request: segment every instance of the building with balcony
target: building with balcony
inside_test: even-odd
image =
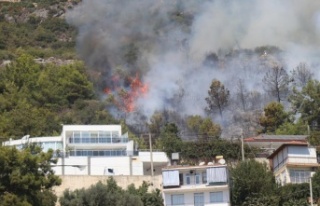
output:
[[[15,146],[20,149],[26,144],[35,143],[40,145],[45,152],[49,149],[53,149],[58,159],[58,163],[52,166],[57,175],[151,175],[150,167],[153,163],[154,174],[161,174],[161,168],[168,165],[169,160],[164,152],[152,152],[152,154],[148,151],[140,152],[136,150],[134,142],[128,138],[128,134],[122,134],[121,125],[63,125],[61,136],[49,137],[32,137],[26,136],[19,140],[10,140],[2,143],[5,146]]]
[[[295,142],[297,143],[291,142],[293,143],[287,143],[282,145],[269,156],[268,158],[270,162],[270,167],[272,170],[278,183],[284,185],[290,183],[303,183],[308,182],[319,166],[317,155],[316,148],[312,147],[305,143]]]
[[[230,198],[228,174],[227,166],[223,164],[215,164],[211,162],[207,165],[191,166],[170,166],[162,169],[163,191],[163,195],[164,201],[166,206],[178,205],[183,206],[189,205],[200,206],[230,206]]]

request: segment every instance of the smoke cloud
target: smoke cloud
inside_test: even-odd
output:
[[[319,53],[318,47],[320,42],[320,1],[279,0],[262,0],[258,1],[250,0],[239,1],[235,0],[226,1],[204,0],[185,1],[161,0],[156,1],[144,0],[84,0],[67,13],[67,21],[78,28],[77,51],[89,67],[99,72],[105,81],[101,87],[108,86],[111,77],[120,70],[124,70],[127,74],[132,76],[139,73],[143,82],[147,84],[149,88],[148,92],[136,100],[136,105],[142,113],[149,117],[157,110],[170,109],[186,115],[195,114],[204,115],[204,109],[207,105],[205,100],[212,80],[218,79],[234,94],[237,90],[237,82],[242,79],[247,90],[252,92],[263,91],[262,79],[266,71],[264,61],[276,61],[280,58],[283,65],[289,72],[301,62],[307,62],[318,78],[318,66],[317,57]],[[254,52],[254,48],[270,45],[280,48],[283,52],[276,58],[268,54],[263,61],[260,53]],[[138,55],[133,58],[133,65],[126,59],[126,52],[134,43]],[[219,59],[218,63],[210,64],[204,64],[207,54],[216,53]],[[271,101],[270,97],[262,95],[262,102]],[[246,52],[232,53],[236,50],[253,52]],[[232,55],[233,59],[227,56]],[[229,111],[235,109],[231,107]]]

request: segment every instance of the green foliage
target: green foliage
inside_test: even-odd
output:
[[[258,197],[260,198],[259,202],[266,202],[264,203],[260,205],[264,205],[267,202],[261,200],[262,197],[268,197],[262,199],[267,199],[274,196],[276,191],[277,185],[274,178],[272,172],[267,169],[266,165],[258,162],[254,160],[249,160],[238,163],[239,164],[230,170],[231,180],[232,181],[231,186],[231,201],[233,205],[240,205],[249,199],[251,199],[250,201]]]
[[[307,203],[307,199],[310,195],[309,185],[308,183],[304,183],[302,184],[290,184],[283,186],[279,188],[279,195],[281,199],[280,200],[280,205],[289,206],[294,205],[299,206],[297,205],[305,206],[310,205]]]
[[[128,186],[127,190],[124,190],[118,186],[115,180],[111,176],[106,183],[99,182],[87,189],[75,190],[76,191],[65,190],[62,197],[60,198],[60,202],[61,206],[89,206],[93,205],[100,206],[106,206],[110,205],[121,206],[163,206],[163,200],[161,194],[159,190],[155,190],[150,193],[148,190],[149,185],[145,181],[138,189],[133,185]]]
[[[51,168],[50,163],[54,163],[57,161],[53,157],[53,151],[49,151],[46,153],[42,152],[39,147],[27,147],[21,151],[16,149],[15,147],[0,147],[0,202],[6,205],[18,205],[25,206],[29,205],[38,206],[46,205],[50,206],[54,206],[57,198],[53,192],[52,188],[61,184],[61,180],[58,176],[54,176],[54,172]]]
[[[209,118],[202,118],[202,117],[198,115],[193,115],[195,116],[190,116],[186,119],[187,125],[191,133],[198,137],[200,139],[206,139],[204,140],[212,139],[216,139],[220,137],[221,133],[221,129],[220,125],[218,125],[212,122],[213,121]]]
[[[295,108],[295,111],[301,114],[301,120],[305,122],[309,125],[319,126],[320,124],[320,109],[319,111],[320,103],[320,95],[319,97],[320,89],[320,82],[316,80],[310,80],[307,84],[307,85],[303,87],[301,91],[300,91],[296,89],[293,90],[293,94],[289,97],[289,100],[294,108]]]
[[[49,5],[53,5],[57,8],[55,14],[61,12],[65,12],[63,8],[64,7],[62,1],[37,1],[39,2],[31,1],[21,1],[23,2],[7,4],[3,3],[2,2],[0,19],[4,19],[0,23],[0,53],[4,54],[0,56],[0,60],[4,59],[8,59],[8,56],[18,56],[18,50],[21,49],[27,51],[31,48],[34,48],[31,50],[38,50],[38,52],[31,54],[37,57],[44,57],[35,55],[38,53],[41,54],[41,51],[46,49],[46,57],[54,56],[59,57],[64,59],[71,50],[73,54],[72,57],[75,57],[75,52],[74,48],[75,44],[75,37],[76,33],[75,29],[68,24],[65,19],[57,17],[53,17],[50,12],[54,10],[49,8]],[[36,10],[41,10],[41,9],[50,11],[48,17],[41,17],[34,14]],[[12,22],[8,22],[4,17],[5,16],[12,18]],[[33,3],[38,3],[37,8],[34,7]],[[54,51],[59,47],[59,51]]]
[[[222,83],[218,80],[213,80],[211,84],[210,88],[208,92],[208,97],[205,99],[208,105],[207,109],[206,107],[207,112],[213,112],[213,113],[217,112],[221,115],[220,116],[222,120],[224,110],[228,104],[229,102],[229,97],[230,93],[228,89],[226,89]]]
[[[80,110],[79,114],[69,118],[71,122],[86,124],[90,121],[98,123],[112,121],[111,116],[104,110],[103,105],[91,103],[89,104],[90,101],[83,105],[79,103],[73,106],[76,101],[95,98],[92,84],[87,78],[83,64],[77,63],[63,66],[49,65],[51,64],[41,65],[35,62],[31,56],[23,54],[12,63],[5,67],[0,69],[0,136],[11,137],[20,137],[28,134],[32,136],[37,136],[55,134],[59,133],[60,127],[60,122],[68,119],[68,115],[73,114]],[[64,110],[71,112],[60,113]]]
[[[159,112],[155,112],[151,117],[150,120],[150,124],[148,124],[149,130],[152,134],[160,135],[158,134],[160,134],[162,129],[165,125],[166,124],[165,119],[163,113]]]
[[[276,195],[264,196],[266,195],[260,195],[256,197],[254,196],[246,198],[245,202],[242,203],[241,206],[279,206],[279,197]]]
[[[278,128],[283,124],[286,122],[290,121],[288,113],[284,111],[284,108],[282,104],[277,102],[270,102],[264,109],[264,116],[263,114],[260,118],[260,124],[263,128],[262,133],[274,133],[276,130]]]
[[[182,141],[180,137],[178,137],[178,129],[176,125],[172,123],[169,123],[165,125],[160,135],[160,148],[162,148],[164,152],[165,151],[169,158],[170,156],[171,158],[171,154],[176,152],[180,152],[181,151]]]
[[[205,161],[208,162],[213,160],[215,156],[219,155],[223,155],[224,159],[228,161],[240,160],[241,156],[241,147],[240,142],[233,142],[226,140],[220,139],[216,139],[218,140],[202,141],[183,142],[181,152],[181,156],[184,161],[195,164],[201,161]],[[246,157],[252,157],[258,150],[254,148],[250,148],[245,145],[245,153]]]
[[[300,121],[296,123],[286,122],[281,125],[276,129],[275,134],[278,135],[307,135],[308,133],[308,126],[304,124],[302,124],[304,123]]]

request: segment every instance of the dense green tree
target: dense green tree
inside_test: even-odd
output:
[[[163,112],[156,112],[151,116],[150,120],[150,124],[148,124],[149,130],[152,134],[159,135],[161,132],[161,130],[165,125],[166,124],[165,119]]]
[[[106,106],[103,102],[96,100],[86,100],[80,99],[76,101],[75,101],[71,108],[66,110],[60,120],[66,124],[117,124],[120,122],[114,118],[106,109],[105,110]]]
[[[196,136],[201,139],[215,139],[219,138],[221,133],[221,129],[220,125],[218,125],[212,122],[213,121],[209,118],[202,118],[202,117],[198,115],[193,115],[195,116],[191,116],[187,117],[186,121],[188,129],[190,130],[190,134],[188,135],[192,135]]]
[[[303,183],[301,184],[288,184],[283,186],[278,189],[278,194],[280,198],[280,200],[279,204],[285,206],[307,206],[309,205],[307,201],[308,197],[310,197],[309,183]]]
[[[286,113],[282,104],[277,102],[270,102],[264,109],[264,113],[260,118],[259,123],[260,121],[260,124],[263,128],[262,132],[265,133],[272,133],[284,123],[289,121],[289,115],[287,112]]]
[[[163,128],[159,137],[159,143],[158,147],[160,147],[170,158],[172,153],[179,152],[181,151],[182,141],[180,137],[178,135],[178,130],[177,126],[173,123],[170,123],[166,124],[164,128]]]
[[[85,105],[78,104],[73,106],[76,101],[85,100],[90,100],[94,98],[94,93],[92,84],[87,78],[83,64],[77,63],[64,66],[60,66],[47,64],[43,65],[35,62],[32,56],[23,54],[10,64],[0,69],[0,136],[18,138],[28,134],[32,136],[39,136],[59,133],[60,127],[60,123],[69,119],[73,119],[65,122],[88,124],[89,123],[98,123],[110,121],[111,117],[105,110],[102,105],[98,106],[93,103]],[[67,118],[71,112],[74,116]]]
[[[276,135],[308,135],[308,126],[303,123],[302,121],[298,121],[297,123],[287,122],[284,123],[277,128],[275,132]]]
[[[216,80],[213,80],[208,91],[208,97],[205,99],[208,105],[208,106],[206,109],[207,112],[212,113],[218,112],[218,113],[220,116],[222,120],[223,116],[223,112],[227,106],[229,102],[229,97],[230,93],[228,89],[218,80],[214,79]]]
[[[249,160],[238,163],[235,167],[230,169],[231,183],[231,197],[232,205],[236,206],[241,205],[246,201],[253,198],[260,197],[273,197],[276,193],[277,185],[274,177],[272,172],[268,170],[266,165],[258,162],[254,160]]]
[[[60,202],[61,206],[90,206],[94,205],[99,206],[106,206],[110,205],[121,206],[163,206],[163,200],[161,194],[159,190],[155,190],[151,192],[148,192],[149,185],[145,182],[138,188],[133,185],[128,186],[127,191],[119,187],[114,179],[111,176],[106,183],[99,182],[87,189],[82,189],[73,191],[65,190],[62,197],[60,198]]]
[[[289,97],[289,101],[290,101],[292,106],[297,113],[301,114],[301,120],[312,126],[319,126],[320,124],[320,95],[319,97],[320,89],[320,82],[316,80],[310,80],[307,84],[307,85],[303,87],[301,91],[300,91],[296,89],[293,90],[293,94]]]
[[[56,163],[56,161],[53,157],[53,151],[51,150],[46,153],[42,152],[40,148],[36,146],[28,147],[22,150],[19,150],[14,147],[4,147],[0,147],[0,202],[6,205],[18,205],[25,206],[29,205],[36,206],[54,206],[57,198],[53,192],[52,188],[61,184],[61,180],[58,176],[54,176],[54,172],[51,168],[50,163]]]
[[[180,156],[183,160],[193,164],[197,164],[201,161],[211,162],[217,155],[222,155],[228,162],[240,160],[241,156],[241,146],[240,141],[232,142],[228,140],[219,139],[207,140],[209,141],[203,140],[195,141],[183,142]],[[253,157],[259,150],[255,148],[250,148],[245,145],[245,157]]]

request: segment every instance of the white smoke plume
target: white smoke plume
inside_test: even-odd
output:
[[[227,1],[209,0],[178,1],[166,0],[151,1],[147,0],[84,0],[66,14],[68,22],[78,28],[77,47],[78,52],[90,68],[98,70],[108,83],[118,67],[124,68],[132,75],[138,71],[142,76],[142,80],[150,86],[147,94],[137,100],[136,104],[145,115],[149,117],[157,110],[171,109],[183,114],[197,114],[204,115],[204,109],[207,105],[205,99],[212,80],[218,78],[233,94],[236,90],[236,84],[239,79],[243,79],[246,87],[250,91],[263,91],[262,81],[265,71],[259,54],[252,52],[248,55],[241,53],[235,58],[228,59],[227,54],[235,50],[254,49],[261,46],[270,45],[278,47],[282,50],[281,60],[288,72],[302,62],[307,62],[318,76],[317,57],[319,53],[320,33],[320,1],[282,0],[262,0],[258,1],[250,0],[231,0]],[[132,42],[138,48],[139,54],[134,67],[129,66],[123,59],[124,49]],[[219,58],[219,64],[209,66],[203,63],[209,53],[216,53]]]

